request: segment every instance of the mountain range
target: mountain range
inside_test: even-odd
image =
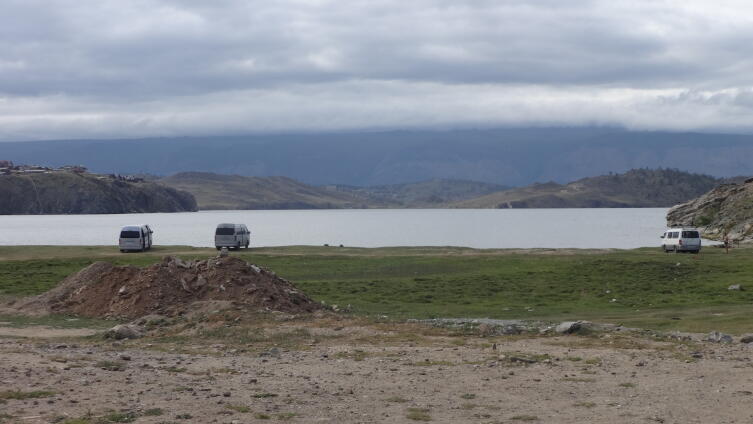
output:
[[[84,164],[92,171],[101,173],[170,175],[181,172],[194,171],[253,176],[283,175],[310,185],[381,186],[438,179],[467,180],[517,187],[547,181],[563,184],[590,176],[624,172],[636,168],[670,168],[722,177],[753,174],[753,135],[643,131],[598,127],[574,127],[570,128],[529,128],[465,129],[442,131],[417,130],[407,131],[318,133],[158,138],[132,140],[62,140],[0,143],[0,160],[51,165]]]
[[[194,172],[178,174],[155,181],[171,188],[191,193],[196,199],[199,209],[310,209],[333,208],[567,208],[602,207],[669,207],[701,195],[724,181],[707,175],[693,174],[671,169],[636,169],[624,173],[585,178],[565,185],[554,183],[534,184],[521,188],[510,188],[488,183],[459,180],[430,180],[421,182],[365,187],[341,186],[313,186],[285,177],[251,177]]]

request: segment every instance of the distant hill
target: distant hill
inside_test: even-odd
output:
[[[498,191],[509,189],[509,187],[496,184],[473,181],[440,179],[411,183],[365,187],[339,186],[332,187],[338,191],[348,192],[378,204],[393,204],[397,206],[416,208],[443,207],[450,203],[456,202],[481,196]]]
[[[250,177],[234,175],[223,175],[200,172],[185,172],[157,180],[159,184],[192,193],[197,201],[199,209],[205,210],[226,209],[321,209],[366,208],[375,205],[371,201],[346,192],[311,186],[286,177]]]
[[[723,184],[700,196],[685,203],[673,207],[667,214],[667,223],[671,226],[689,226],[700,227],[704,237],[713,240],[723,240],[726,234],[731,240],[753,241],[753,179],[748,179],[742,182]]]
[[[590,208],[613,207],[669,207],[696,197],[720,183],[719,179],[707,175],[695,174],[669,169],[634,169],[622,174],[616,174],[585,178],[563,185],[552,182],[541,184],[535,184],[524,187],[494,193],[454,204],[453,207],[470,208]]]
[[[639,168],[673,168],[720,177],[753,174],[753,135],[632,131],[616,128],[583,127],[579,128],[520,128],[354,132],[156,138],[135,140],[89,140],[0,143],[0,158],[28,164],[43,163],[51,166],[84,163],[93,171],[103,173],[168,175],[195,171],[248,176],[284,175],[310,185],[380,186],[435,179],[472,180],[517,187],[543,181],[552,181],[562,184],[582,178]]]
[[[95,214],[118,213],[170,212],[197,211],[196,201],[191,194],[149,182],[130,182],[87,174],[78,174],[66,172],[11,175],[0,175],[0,214]]]

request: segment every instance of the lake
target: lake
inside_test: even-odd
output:
[[[666,208],[610,209],[478,209],[304,210],[207,211],[188,213],[115,214],[111,215],[30,215],[0,216],[0,245],[116,245],[120,227],[131,224],[149,224],[154,231],[154,244],[170,245],[213,246],[214,229],[218,223],[244,223],[251,229],[253,246],[316,245],[326,244],[365,247],[396,246],[463,246],[477,248],[630,248],[659,245],[659,236],[665,228]]]

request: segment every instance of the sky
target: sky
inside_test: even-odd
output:
[[[606,125],[642,130],[753,132],[753,3],[748,1],[574,0],[262,0],[2,0],[0,7],[0,141],[52,139],[211,135],[280,132],[517,126]]]

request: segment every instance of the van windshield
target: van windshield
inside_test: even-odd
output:
[[[121,231],[120,236],[120,238],[139,238],[140,236],[140,232],[138,231]]]
[[[698,231],[683,231],[682,234],[682,238],[700,238]]]
[[[221,227],[216,229],[216,235],[235,235],[234,228],[230,227]]]

